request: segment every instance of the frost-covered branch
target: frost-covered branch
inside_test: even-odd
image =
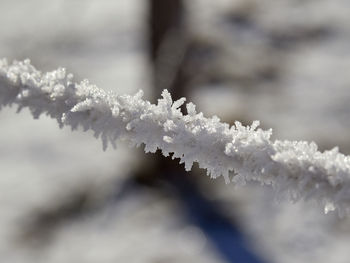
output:
[[[186,104],[188,115],[183,115],[179,108],[185,101],[185,97],[174,102],[168,92],[164,90],[156,105],[142,99],[142,90],[133,96],[108,93],[91,84],[86,80],[78,84],[73,82],[73,76],[66,73],[64,68],[43,74],[35,69],[28,60],[9,65],[6,60],[0,60],[0,107],[15,104],[20,108],[28,107],[35,119],[44,113],[57,120],[60,127],[67,125],[74,129],[81,125],[86,130],[93,130],[96,137],[102,137],[104,149],[110,143],[114,146],[117,139],[127,140],[136,147],[144,143],[146,152],[154,152],[159,148],[166,157],[173,152],[172,158],[180,158],[180,162],[185,164],[185,169],[190,170],[194,162],[198,162],[199,166],[205,169],[212,178],[223,176],[227,183],[231,181],[244,183],[248,181],[257,181],[263,184],[271,185],[280,192],[286,194],[293,200],[312,198],[322,203],[328,211],[338,208],[341,213],[350,213],[350,158],[338,152],[337,148],[321,153],[315,143],[288,141],[270,141],[271,130],[265,131],[257,127],[260,123],[256,121],[249,127],[244,127],[237,121],[233,127],[221,122],[218,117],[207,118],[196,112],[194,103]]]

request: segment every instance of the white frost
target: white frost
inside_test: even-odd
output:
[[[87,80],[74,84],[72,74],[67,74],[63,68],[43,74],[32,66],[29,60],[13,62],[10,66],[4,58],[0,63],[0,107],[15,104],[20,108],[28,107],[35,119],[44,113],[57,120],[60,126],[69,125],[73,130],[80,126],[87,130],[91,130],[102,139],[104,148],[110,143],[114,146],[117,139],[127,140],[133,145],[138,146],[144,143],[146,152],[154,152],[159,148],[166,157],[173,152],[172,158],[180,158],[180,163],[185,163],[185,170],[190,170],[194,162],[198,162],[199,166],[207,170],[208,175],[214,178],[222,175],[226,182],[240,182],[255,181],[273,186],[279,192],[287,195],[293,200],[313,198],[323,204],[327,212],[336,209],[342,214],[350,212],[350,158],[338,152],[337,148],[323,152],[318,151],[315,143],[291,141],[270,141],[271,130],[265,131],[258,128],[259,122],[255,121],[251,126],[246,127],[237,122],[231,127],[226,123],[222,123],[218,117],[207,118],[196,112],[194,103],[186,104],[188,114],[184,115],[179,108],[185,101],[184,97],[174,103],[168,91],[164,90],[156,105],[142,99],[142,90],[133,96],[108,93],[90,84]]]

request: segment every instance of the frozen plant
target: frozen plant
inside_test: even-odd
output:
[[[271,131],[258,128],[259,122],[255,121],[251,126],[246,127],[237,122],[231,127],[226,123],[222,123],[218,117],[207,118],[197,112],[193,103],[186,104],[187,114],[183,114],[179,107],[185,103],[185,98],[173,101],[168,91],[164,90],[156,105],[142,99],[142,90],[133,96],[105,92],[85,80],[80,83],[73,83],[73,74],[67,74],[63,68],[43,74],[32,66],[29,60],[8,64],[4,58],[0,63],[0,107],[16,104],[19,111],[23,108],[28,107],[35,119],[44,113],[57,120],[60,127],[67,125],[74,130],[81,126],[85,131],[92,130],[96,137],[101,137],[105,149],[109,143],[114,146],[117,139],[125,140],[135,146],[145,145],[145,152],[154,152],[158,149],[166,156],[172,154],[172,158],[179,158],[181,163],[185,163],[185,169],[189,172],[194,162],[198,162],[199,167],[206,169],[211,178],[224,177],[226,182],[245,183],[249,181],[257,181],[263,184],[272,185],[278,192],[294,201],[301,199],[313,199],[325,206],[325,212],[337,209],[341,215],[350,212],[350,157],[339,153],[337,148],[323,152],[318,151],[316,144],[302,141],[270,141]]]

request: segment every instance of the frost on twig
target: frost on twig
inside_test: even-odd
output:
[[[36,119],[43,113],[57,120],[60,127],[68,125],[74,130],[81,126],[85,130],[92,130],[96,136],[102,139],[104,149],[109,143],[114,146],[117,139],[127,140],[133,145],[138,146],[144,143],[146,152],[154,152],[159,148],[166,157],[173,152],[172,158],[179,158],[187,171],[191,169],[193,163],[197,162],[213,179],[223,175],[226,182],[244,183],[248,181],[257,181],[263,184],[272,185],[277,191],[288,195],[292,200],[305,199],[314,199],[324,205],[326,211],[337,209],[342,214],[350,212],[350,158],[338,152],[337,148],[323,152],[318,151],[315,143],[288,141],[270,141],[271,131],[258,128],[259,122],[255,121],[250,127],[244,127],[237,121],[233,127],[221,122],[218,117],[207,118],[201,113],[196,112],[195,105],[191,103],[186,104],[187,114],[183,114],[179,108],[185,101],[185,97],[174,102],[168,91],[164,90],[156,105],[142,99],[142,90],[133,96],[108,93],[90,84],[87,80],[74,84],[72,75],[66,73],[63,68],[43,74],[35,69],[28,60],[14,63],[9,65],[6,60],[0,60],[0,107],[15,104],[19,109],[27,107]]]

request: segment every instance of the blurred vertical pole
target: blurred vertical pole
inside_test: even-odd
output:
[[[168,89],[172,94],[174,99],[184,96],[184,78],[181,72],[181,66],[186,48],[186,34],[184,24],[184,5],[182,0],[149,0],[149,55],[152,63],[153,73],[154,96],[158,97],[163,89]]]
[[[150,28],[150,55],[152,60],[156,61],[159,52],[158,52],[161,45],[169,31],[172,31],[180,26],[182,18],[183,6],[182,0],[150,0],[149,6],[150,10],[149,14],[150,22],[149,20],[150,25],[149,30]]]
[[[172,95],[174,100],[179,98],[185,96],[184,91],[185,82],[181,65],[183,62],[184,55],[186,48],[186,41],[184,23],[184,4],[182,0],[149,0],[149,56],[152,64],[154,100],[159,97],[163,89],[168,89]],[[185,174],[183,168],[168,158],[165,158],[159,154],[155,163],[155,169],[162,177],[170,172],[178,171],[179,174]]]

